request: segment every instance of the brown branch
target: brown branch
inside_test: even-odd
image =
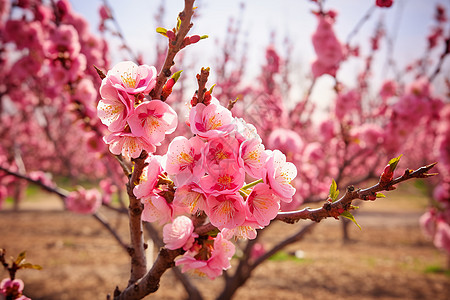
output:
[[[147,270],[146,266],[145,247],[141,217],[143,209],[143,205],[140,200],[135,197],[133,192],[134,188],[139,182],[139,180],[146,165],[145,160],[148,155],[146,151],[143,151],[139,157],[132,160],[134,163],[134,168],[133,172],[129,178],[129,182],[127,184],[127,191],[130,203],[129,204],[129,217],[130,239],[131,246],[129,252],[131,259],[131,265],[130,278],[128,284],[129,287],[146,274]]]
[[[204,103],[204,99],[206,91],[207,91],[206,86],[206,85],[209,75],[210,68],[203,68],[202,66],[200,74],[197,74],[196,76],[199,88],[198,87],[197,94],[197,103]]]
[[[12,171],[4,167],[0,166],[0,170],[10,175],[18,178],[23,179],[29,182],[37,185],[47,191],[55,194],[64,199],[69,195],[69,192],[61,188],[57,187],[52,187],[45,184],[41,181],[39,180],[35,180],[27,176],[28,175],[21,174],[17,172]]]
[[[294,223],[302,219],[309,219],[318,222],[326,218],[331,217],[338,218],[342,212],[350,210],[352,201],[356,199],[367,200],[376,195],[377,192],[386,191],[395,189],[394,185],[413,178],[425,178],[436,175],[435,173],[431,174],[426,173],[437,164],[435,163],[422,167],[414,171],[407,169],[403,175],[389,182],[385,183],[379,182],[373,186],[365,189],[356,189],[352,186],[348,187],[345,195],[338,200],[331,203],[327,201],[321,208],[314,209],[306,208],[301,210],[288,212],[280,212],[275,219],[288,223]]]
[[[440,56],[438,63],[435,69],[429,79],[430,82],[432,82],[440,72],[444,61],[446,56],[449,54],[450,54],[450,33],[449,35],[445,40],[445,47],[443,52]]]
[[[58,195],[63,201],[68,197],[69,193],[67,190],[54,186],[54,187],[46,185],[46,184],[39,180],[35,180],[25,175],[12,171],[0,166],[0,170],[1,170],[9,175],[22,179],[39,186],[45,190],[49,192]],[[116,231],[111,227],[107,220],[102,217],[98,212],[91,215],[106,228],[113,236],[116,240],[122,247],[122,248],[128,252],[129,246],[125,243],[123,241]]]
[[[161,95],[164,84],[171,75],[171,68],[174,64],[174,59],[177,53],[181,50],[184,39],[189,31],[193,25],[191,22],[191,19],[194,13],[193,5],[195,0],[185,0],[185,6],[183,11],[179,13],[179,18],[181,22],[178,30],[176,33],[175,40],[169,42],[169,46],[167,52],[166,58],[163,65],[161,70],[157,77],[155,86],[150,93],[150,97],[153,99],[161,99]]]
[[[231,110],[234,106],[238,100],[238,98],[234,99],[236,100],[229,100],[229,102],[227,108],[227,109],[231,111]]]
[[[157,291],[159,287],[160,278],[166,270],[174,266],[174,259],[179,255],[183,254],[184,250],[182,249],[173,250],[169,250],[165,248],[161,248],[157,258],[149,272],[140,280],[129,286],[122,292],[116,290],[114,297],[115,300],[128,300],[141,299],[147,295],[153,293]]]
[[[189,296],[189,299],[194,300],[199,300],[203,299],[203,298],[196,286],[192,284],[188,277],[183,273],[181,271],[178,267],[173,267],[172,270],[176,278],[181,282]],[[164,247],[164,243],[159,234],[157,230],[151,223],[145,222],[144,227],[149,234],[156,246],[161,248]]]
[[[373,13],[375,11],[376,7],[374,4],[373,6],[371,6],[365,14],[358,22],[353,29],[348,35],[346,40],[346,44],[349,45],[351,41],[351,40],[358,32],[362,27],[364,23],[368,21]]]

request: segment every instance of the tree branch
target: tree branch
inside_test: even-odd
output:
[[[413,178],[425,178],[436,175],[436,173],[428,174],[427,172],[437,164],[435,163],[422,167],[414,171],[406,169],[403,175],[386,183],[379,182],[373,186],[365,189],[356,189],[352,186],[348,187],[345,195],[338,200],[331,203],[327,201],[321,208],[314,209],[306,208],[301,210],[288,212],[279,212],[275,219],[291,224],[295,223],[301,219],[308,219],[319,222],[323,219],[330,217],[338,218],[342,212],[351,210],[351,204],[353,200],[358,199],[367,201],[371,197],[375,196],[377,192],[388,191],[395,189],[394,185]]]
[[[432,82],[440,72],[444,61],[446,56],[449,54],[450,54],[450,33],[449,35],[445,40],[445,44],[444,42],[445,47],[443,52],[440,56],[438,63],[436,66],[435,70],[434,70],[429,79],[430,82]]]
[[[181,22],[179,28],[173,41],[169,41],[169,46],[167,52],[166,58],[163,65],[161,70],[157,77],[155,86],[150,93],[150,97],[153,99],[160,99],[162,90],[164,85],[167,80],[171,75],[171,68],[174,64],[174,59],[177,53],[181,50],[184,39],[192,26],[191,19],[194,13],[193,5],[195,0],[185,0],[185,6],[183,11],[179,13],[179,18]]]
[[[127,192],[130,200],[129,207],[129,218],[130,238],[131,246],[129,249],[129,254],[131,258],[131,265],[130,278],[128,284],[129,287],[145,275],[147,271],[146,265],[145,248],[146,246],[144,242],[143,231],[141,216],[143,209],[143,205],[140,200],[135,197],[133,192],[134,188],[139,182],[139,180],[146,165],[145,160],[148,155],[144,150],[139,157],[133,160],[134,164],[134,168],[133,172],[129,178],[129,182],[127,184]]]
[[[184,249],[170,250],[165,248],[161,248],[159,252],[158,256],[151,269],[142,279],[129,286],[122,292],[116,290],[114,297],[115,300],[128,300],[141,299],[147,295],[153,293],[157,291],[159,287],[160,278],[166,270],[174,266],[174,259],[178,256],[184,253]]]
[[[189,299],[194,300],[199,300],[203,299],[203,298],[196,286],[192,284],[188,277],[183,273],[181,271],[178,267],[173,267],[172,270],[177,279],[181,282],[189,296]],[[145,222],[144,227],[149,234],[154,243],[160,248],[164,247],[164,243],[155,227],[151,223]]]
[[[12,176],[22,179],[26,180],[29,182],[37,185],[49,192],[57,195],[64,201],[68,197],[69,193],[68,191],[63,189],[56,186],[55,187],[49,186],[39,180],[35,180],[31,178],[26,175],[15,172],[1,166],[0,165],[0,170]],[[129,252],[129,246],[125,243],[123,241],[116,231],[115,231],[104,217],[97,212],[91,215],[106,228],[113,236],[116,240],[122,247],[125,251]]]

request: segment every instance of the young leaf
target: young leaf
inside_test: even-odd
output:
[[[337,185],[334,179],[333,178],[330,188],[329,192],[329,196],[332,201],[332,202],[336,201],[339,194],[339,190],[337,189]]]
[[[393,172],[396,168],[398,164],[400,159],[402,156],[402,154],[397,157],[390,160],[388,164],[390,165],[390,171]]]
[[[377,193],[376,196],[376,198],[385,198],[386,196],[385,195],[381,193]]]
[[[30,263],[25,263],[19,266],[21,267],[19,268],[24,269],[31,269],[40,270],[43,268],[39,265],[34,265]]]
[[[181,70],[176,72],[170,77],[172,78],[176,81],[174,82],[177,82],[181,75],[182,71],[183,70]]]
[[[355,223],[361,231],[361,226],[357,223],[355,218],[354,217],[350,212],[346,211],[345,211],[340,215],[342,216],[349,219]]]
[[[157,27],[156,30],[157,33],[159,33],[164,36],[167,37],[167,29],[161,27]]]
[[[24,251],[20,253],[14,263],[18,266],[20,266],[23,262],[25,259],[26,255],[26,251]]]

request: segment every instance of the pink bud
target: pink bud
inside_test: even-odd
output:
[[[199,35],[192,35],[194,36],[190,36],[189,39],[189,40],[191,44],[196,43],[201,39]]]
[[[173,31],[169,30],[167,30],[166,34],[170,41],[171,40],[175,40],[175,33]]]

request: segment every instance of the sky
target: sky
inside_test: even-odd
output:
[[[311,11],[317,7],[308,0],[197,0],[195,4],[198,8],[191,34],[208,35],[209,38],[185,49],[185,57],[189,57],[192,61],[185,61],[189,66],[193,65],[195,70],[199,70],[201,66],[210,66],[213,74],[218,67],[217,60],[219,51],[218,41],[223,41],[230,19],[241,20],[241,33],[237,47],[242,51],[246,51],[248,59],[247,78],[254,78],[258,74],[265,55],[265,48],[271,40],[271,33],[275,31],[275,47],[281,54],[285,53],[284,40],[288,36],[293,46],[292,57],[294,71],[298,71],[298,78],[292,79],[299,93],[305,90],[309,84],[305,77],[309,70],[309,65],[315,58],[314,50],[311,41],[311,36],[315,29],[317,22]],[[394,0],[394,5],[388,9],[377,8],[352,41],[361,46],[362,51],[367,50],[369,37],[380,20],[384,20],[389,35],[397,37],[392,54],[398,65],[403,65],[422,56],[426,48],[426,37],[433,23],[433,17],[436,4],[440,3],[445,6],[450,15],[450,0]],[[184,1],[178,0],[108,0],[127,40],[129,45],[142,53],[147,64],[152,64],[155,56],[154,46],[162,37],[154,31],[156,27],[172,28],[179,12],[183,9]],[[369,8],[374,4],[375,0],[327,0],[324,5],[325,9],[335,9],[338,13],[335,30],[339,39],[344,42],[350,33]],[[73,8],[88,19],[92,25],[99,23],[98,9],[102,0],[72,0]],[[323,75],[314,90],[312,98],[320,102],[324,98],[333,97],[331,90],[334,81]],[[340,72],[340,77],[349,85],[354,84],[355,75],[362,66],[350,60]],[[374,82],[378,82],[394,74],[386,74],[382,68],[388,54],[384,51],[377,55],[379,69]],[[156,24],[155,19],[161,1],[165,3],[165,13],[161,24]],[[123,52],[113,54],[113,64],[128,58]],[[241,3],[245,3],[245,10],[240,9]],[[191,74],[193,83],[196,78]]]

